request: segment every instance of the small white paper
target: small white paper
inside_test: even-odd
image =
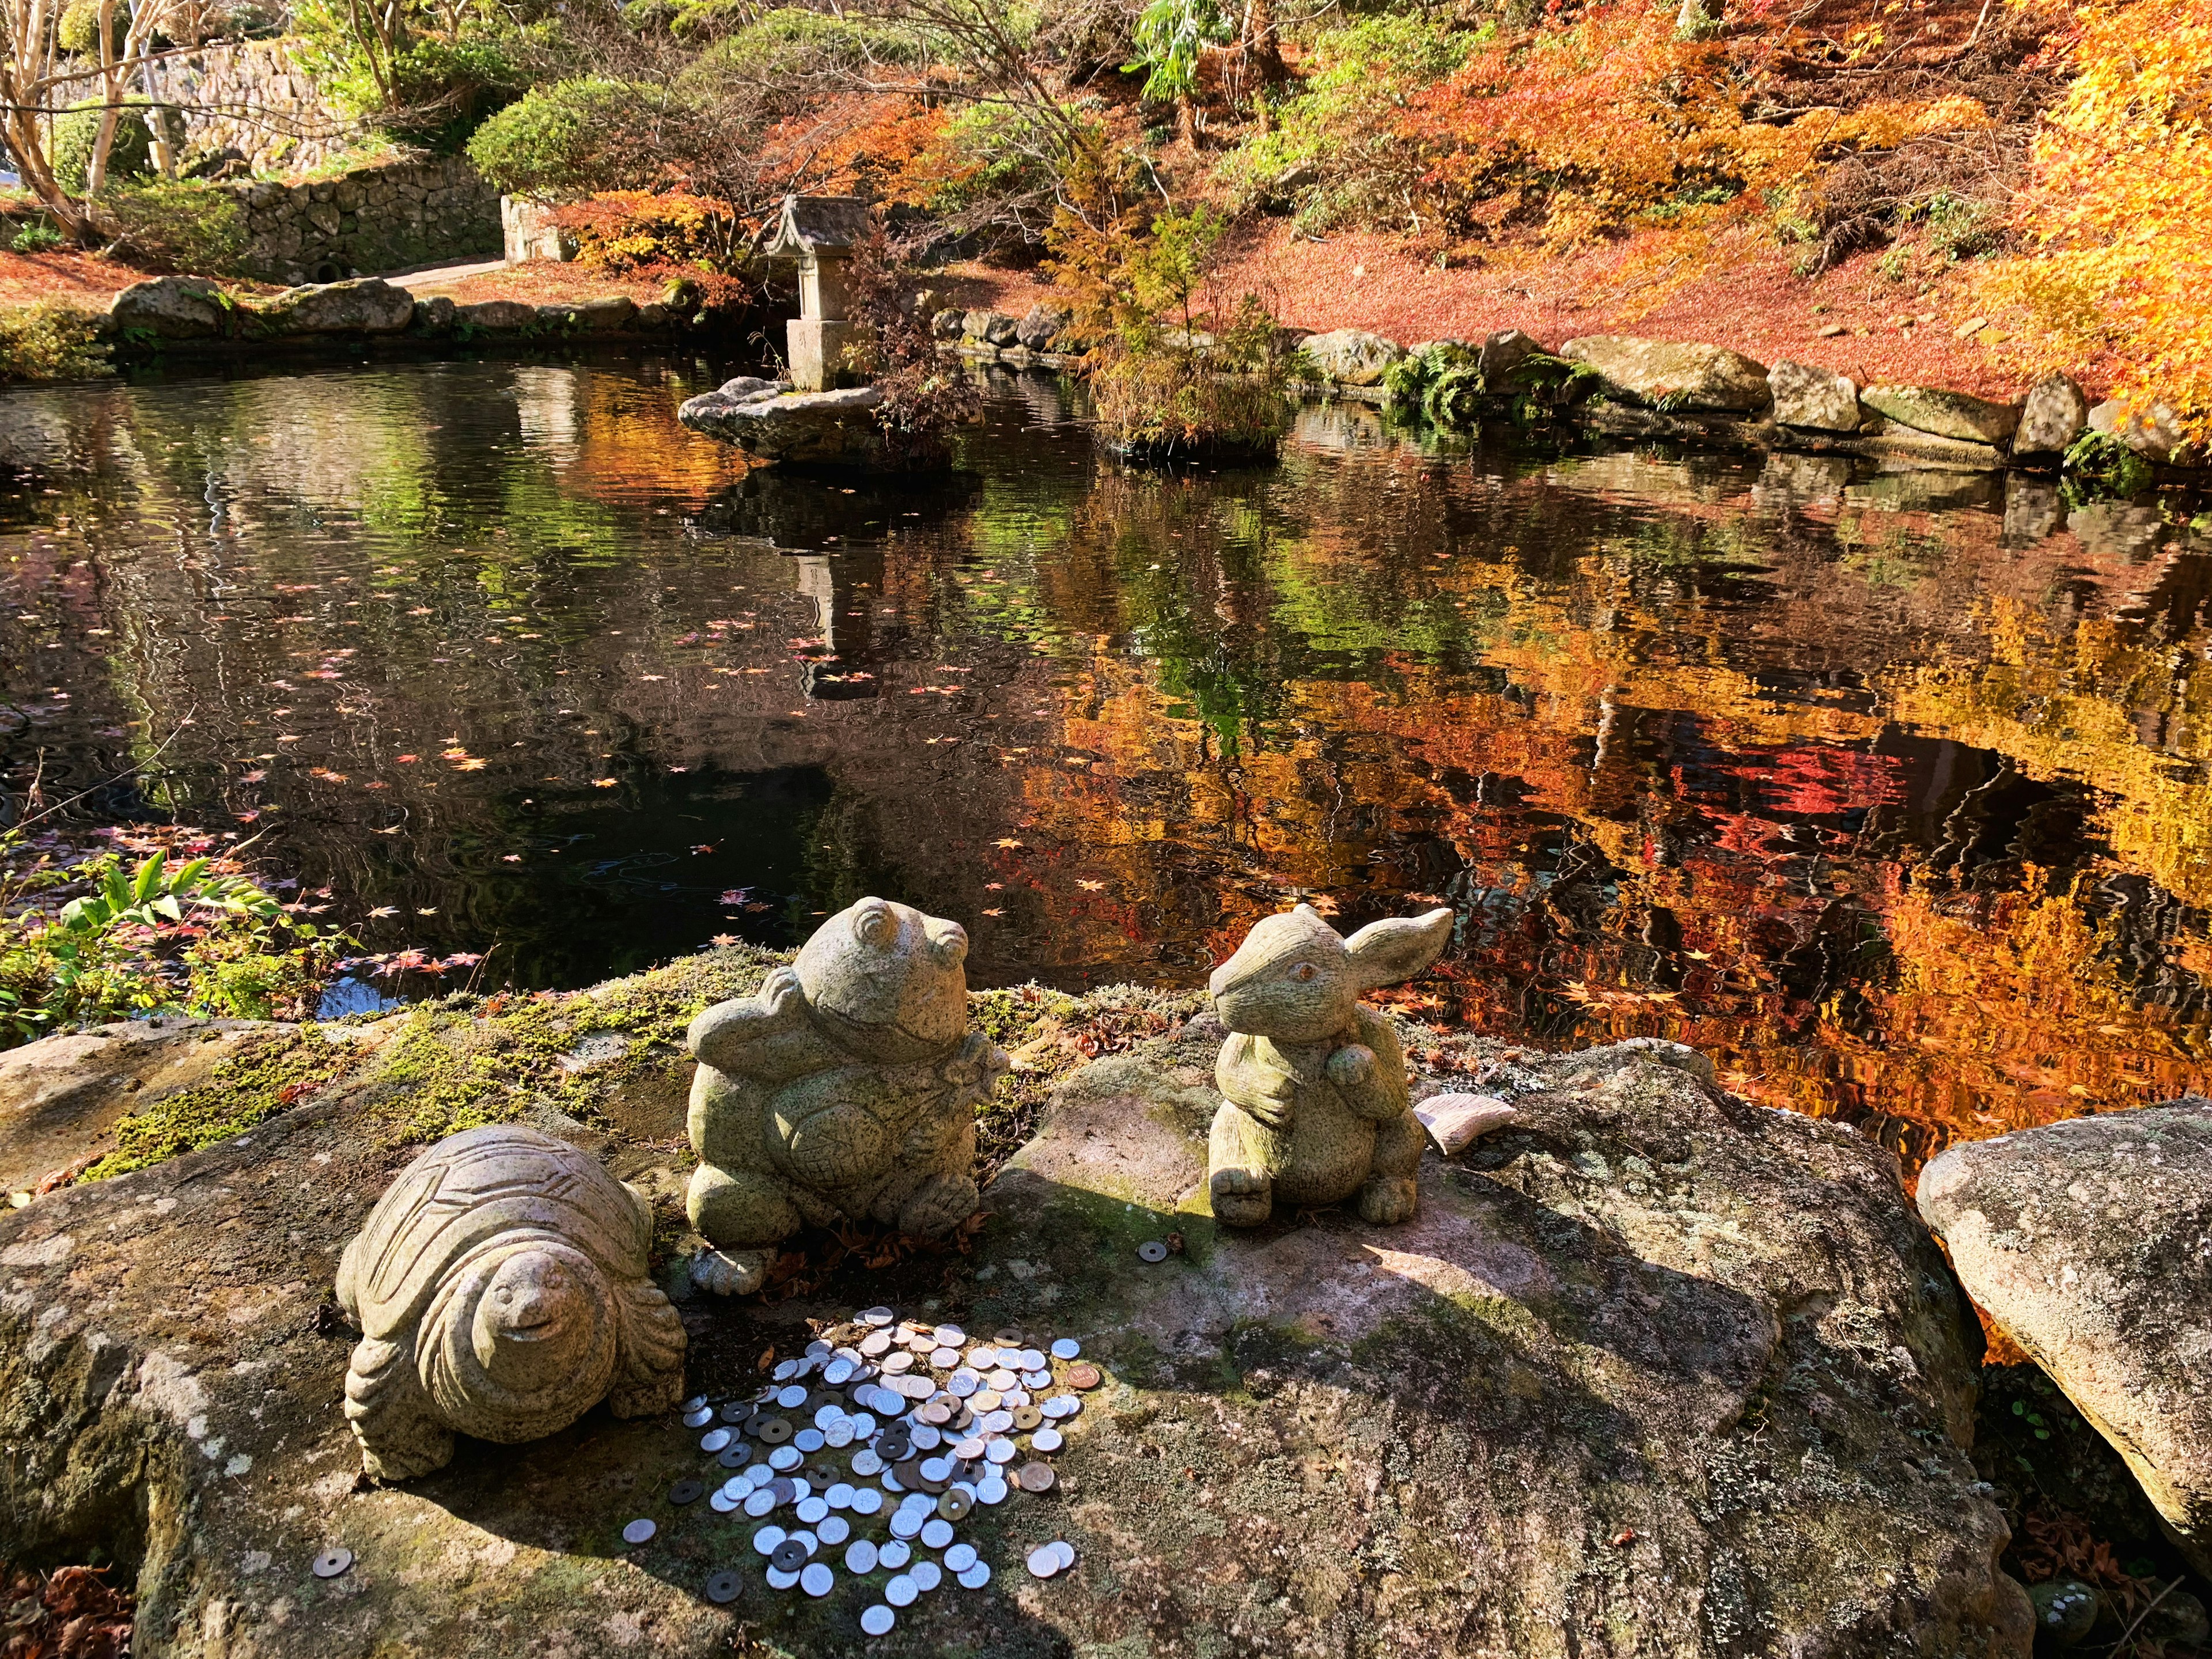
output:
[[[1515,1120],[1518,1115],[1515,1108],[1496,1097],[1467,1093],[1448,1093],[1433,1096],[1415,1104],[1413,1111],[1438,1149],[1446,1156],[1453,1156],[1477,1139]]]

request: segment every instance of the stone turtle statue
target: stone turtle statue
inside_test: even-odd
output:
[[[1228,1225],[1255,1225],[1268,1219],[1277,1202],[1315,1207],[1355,1197],[1362,1219],[1377,1224],[1407,1221],[1416,1211],[1415,1178],[1425,1133],[1412,1111],[1401,1046],[1382,1015],[1358,1000],[1361,992],[1413,977],[1434,962],[1450,936],[1452,911],[1371,923],[1346,940],[1308,904],[1259,922],[1208,984],[1216,1012],[1231,1033],[1219,1053],[1215,1077],[1224,1100],[1211,1125],[1209,1193],[1215,1218]]]
[[[867,897],[823,923],[790,966],[772,970],[754,996],[719,1003],[694,1019],[687,1040],[698,1061],[689,1111],[690,1138],[702,1161],[690,1185],[687,1206],[695,1227],[717,1248],[694,1257],[694,1280],[720,1294],[746,1293],[760,1287],[777,1244],[805,1224],[829,1225],[842,1218],[874,1221],[919,1237],[945,1233],[976,1209],[975,1109],[1010,1066],[1006,1054],[969,1027],[964,968],[968,937],[959,925],[881,898]]]
[[[455,1431],[512,1444],[565,1428],[604,1397],[617,1416],[647,1415],[681,1398],[686,1336],[676,1311],[647,1275],[652,1216],[647,1201],[578,1149],[527,1127],[500,1125],[458,1133],[423,1152],[393,1182],[340,1259],[336,1294],[362,1331],[345,1383],[345,1407],[369,1475],[394,1481],[427,1474],[450,1461]]]

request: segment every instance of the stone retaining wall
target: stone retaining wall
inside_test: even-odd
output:
[[[313,77],[294,64],[284,40],[259,40],[206,48],[185,57],[160,60],[154,67],[158,96],[175,106],[184,123],[188,161],[233,151],[254,173],[312,169],[338,157],[356,135],[356,125],[328,103]]]
[[[226,186],[246,214],[247,246],[240,273],[262,280],[289,283],[335,281],[356,276],[466,259],[497,258],[502,248],[498,193],[461,157],[395,163],[343,174],[332,179],[291,184],[263,181]]]

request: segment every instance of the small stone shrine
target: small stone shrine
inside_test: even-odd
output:
[[[842,1217],[887,1224],[912,1237],[939,1236],[973,1213],[976,1206],[975,1109],[1009,1068],[1007,1055],[969,1026],[964,966],[968,937],[957,924],[872,896],[830,918],[807,940],[793,965],[772,970],[755,995],[716,1004],[692,1021],[687,1042],[699,1060],[690,1103],[688,1132],[701,1160],[688,1188],[690,1221],[715,1248],[694,1257],[694,1280],[720,1294],[746,1294],[760,1287],[779,1243],[806,1224],[829,1225]]]
[[[496,1125],[455,1133],[423,1152],[393,1182],[340,1257],[337,1297],[362,1330],[345,1382],[345,1409],[371,1476],[406,1480],[442,1467],[453,1456],[454,1431],[508,1444],[556,1433],[605,1398],[617,1416],[642,1416],[672,1407],[681,1396],[687,1338],[677,1312],[649,1278],[650,1204],[583,1152],[527,1127]]]
[[[1411,1220],[1416,1207],[1416,1175],[1426,1133],[1410,1109],[1408,1079],[1401,1045],[1383,1016],[1358,1000],[1361,993],[1414,976],[1434,962],[1449,939],[1454,914],[1449,909],[1374,923],[1345,940],[1310,906],[1303,905],[1261,921],[1208,982],[1216,1012],[1231,1034],[1220,1049],[1215,1076],[1224,1101],[1213,1119],[1209,1142],[1209,1188],[1215,1219],[1230,1225],[1252,1226],[1267,1220],[1278,1201],[1302,1207],[1334,1204],[1356,1196],[1359,1216],[1372,1224]]]
[[[867,205],[858,198],[786,196],[776,234],[763,252],[769,258],[796,258],[799,273],[800,316],[787,324],[788,372],[793,386],[800,392],[826,392],[837,387],[844,349],[863,325],[848,319],[845,267],[853,250],[868,236]]]

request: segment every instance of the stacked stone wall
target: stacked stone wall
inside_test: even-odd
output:
[[[154,70],[159,98],[176,107],[185,128],[184,154],[191,160],[234,154],[255,173],[304,171],[320,167],[339,157],[358,135],[358,126],[326,100],[313,76],[295,64],[284,40],[260,40],[216,46],[157,63]]]
[[[329,179],[287,184],[266,180],[225,186],[245,211],[246,246],[240,268],[242,274],[261,280],[289,283],[323,282],[446,262],[499,256],[502,246],[500,198],[464,158],[453,157],[403,162],[359,170]]]

